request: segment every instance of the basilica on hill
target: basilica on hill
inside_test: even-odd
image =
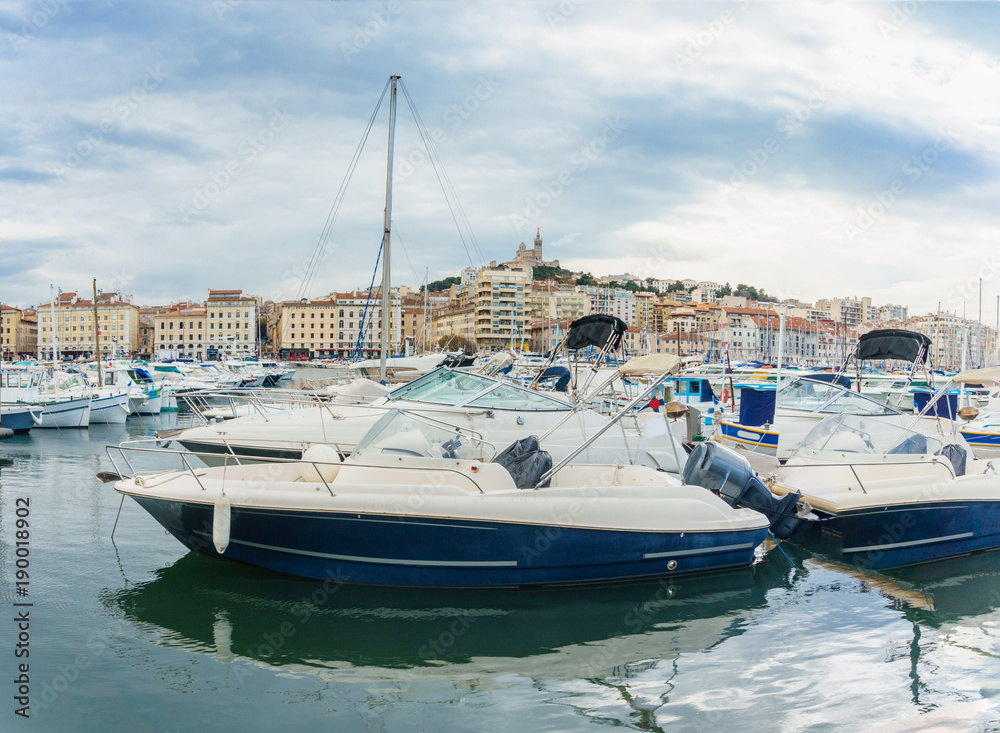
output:
[[[523,241],[519,244],[518,249],[513,260],[503,263],[508,267],[512,269],[518,269],[530,271],[533,267],[542,266],[560,267],[558,260],[548,261],[543,261],[542,244],[542,240],[539,228],[536,232],[533,249],[529,250]]]

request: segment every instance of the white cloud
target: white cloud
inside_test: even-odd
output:
[[[956,23],[943,32],[930,14],[962,12],[923,3],[899,24],[895,4],[585,3],[563,15],[566,4],[406,4],[376,29],[372,22],[385,4],[296,4],[242,3],[220,18],[209,6],[137,5],[130,14],[115,6],[70,5],[19,49],[0,53],[6,116],[0,124],[0,238],[21,247],[59,241],[59,255],[39,254],[39,267],[1,280],[6,300],[25,304],[46,299],[48,281],[71,290],[126,268],[138,301],[202,298],[206,287],[239,287],[266,295],[295,296],[303,262],[308,262],[364,124],[389,73],[400,72],[428,127],[442,135],[437,146],[485,259],[505,259],[540,226],[549,256],[597,274],[618,271],[746,282],[808,300],[840,294],[866,295],[931,310],[991,256],[997,238],[998,62]],[[404,250],[393,258],[397,283],[444,276],[481,257],[468,235],[463,245],[401,99],[394,218]],[[385,115],[382,109],[333,232],[333,252],[320,269],[312,295],[367,284],[379,245],[384,191]],[[907,189],[860,237],[845,237],[844,226],[898,178]],[[913,181],[901,169],[949,129],[953,145]],[[725,196],[719,191],[771,138],[779,148]],[[615,117],[626,126],[581,168],[578,158]],[[295,118],[257,151],[252,144],[282,108]],[[17,33],[28,4],[4,3],[1,30]],[[369,36],[359,53],[346,58],[340,44],[356,42],[359,31]],[[113,127],[88,148],[87,133],[108,119]],[[150,85],[146,75],[158,65],[167,75]],[[1000,277],[986,283],[988,298],[1000,291]],[[199,193],[212,201],[189,216]],[[572,178],[546,199],[562,172]]]

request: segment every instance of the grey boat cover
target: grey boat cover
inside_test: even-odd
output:
[[[536,436],[528,436],[513,443],[491,461],[503,466],[511,475],[517,488],[522,489],[534,488],[540,479],[553,465],[552,458],[548,452],[541,450]]]

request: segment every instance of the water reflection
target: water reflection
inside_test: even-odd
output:
[[[672,659],[685,652],[707,649],[743,631],[749,613],[766,605],[770,590],[791,587],[795,571],[783,557],[779,563],[766,560],[745,571],[651,583],[589,588],[515,591],[396,589],[314,583],[190,554],[158,572],[154,580],[105,595],[104,603],[155,633],[156,642],[216,656],[222,662],[243,658],[270,666],[320,670],[382,669],[387,680],[395,676],[387,671],[422,668],[421,677],[447,666],[447,676],[480,670],[499,673],[507,670],[546,678],[627,677],[653,660]]]

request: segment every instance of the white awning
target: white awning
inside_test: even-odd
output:
[[[677,374],[680,370],[681,361],[677,356],[666,354],[651,354],[643,356],[634,357],[619,367],[619,372],[626,376],[635,376],[653,374],[659,375],[665,373]]]

